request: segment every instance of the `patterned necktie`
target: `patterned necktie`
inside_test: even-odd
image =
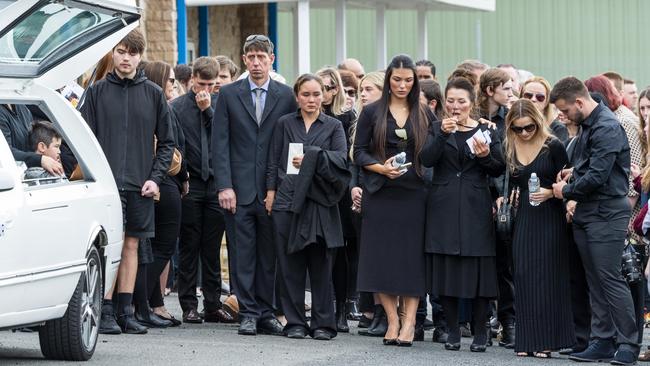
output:
[[[261,88],[256,88],[255,91],[256,95],[255,112],[257,124],[260,125],[262,117],[264,107],[262,103],[262,97],[263,89]]]

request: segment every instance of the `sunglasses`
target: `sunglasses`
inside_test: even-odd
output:
[[[546,98],[546,96],[545,94],[537,93],[534,94],[529,92],[524,92],[523,94],[523,98],[531,100],[533,99],[533,97],[539,102],[544,102]]]
[[[245,41],[247,42],[251,42],[257,40],[264,42],[270,41],[270,40],[267,36],[263,35],[251,35],[247,37]]]
[[[347,95],[347,96],[352,97],[356,97],[357,95],[357,93],[355,89],[346,89],[345,92]]]
[[[538,127],[534,124],[530,124],[522,127],[516,126],[510,126],[510,129],[516,134],[522,134],[524,130],[525,131],[528,133],[530,133],[534,132],[537,128]]]
[[[336,89],[338,87],[335,85],[325,85],[324,87],[327,92],[329,92]]]

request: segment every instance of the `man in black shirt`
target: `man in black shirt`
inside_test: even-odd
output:
[[[592,342],[586,350],[571,354],[570,359],[577,361],[610,361],[614,364],[626,365],[635,363],[639,352],[638,335],[631,293],[621,273],[621,256],[630,216],[630,207],[627,198],[630,163],[630,151],[625,132],[613,113],[605,106],[594,101],[581,81],[573,77],[568,77],[559,81],[551,92],[550,101],[571,120],[581,125],[582,131],[577,139],[571,162],[574,168],[558,173],[558,181],[552,187],[556,198],[570,200],[567,209],[573,216],[573,231],[577,247],[584,265],[592,309],[592,325],[591,334]],[[618,344],[617,351],[614,342]]]
[[[232,322],[233,318],[224,311],[220,300],[221,286],[220,247],[225,228],[223,211],[219,206],[213,172],[210,161],[212,155],[210,142],[212,130],[212,125],[216,96],[211,94],[219,72],[219,65],[213,57],[200,57],[193,63],[192,86],[189,92],[172,101],[172,110],[180,124],[186,139],[185,157],[190,178],[189,194],[183,198],[179,256],[178,281],[179,300],[183,313],[183,321],[188,323],[215,322]],[[202,285],[204,297],[204,316],[202,320],[197,310],[198,302],[196,295],[198,264],[201,259]]]
[[[171,163],[174,145],[169,109],[162,89],[145,77],[142,71],[136,71],[146,44],[144,38],[138,30],[133,30],[113,50],[113,61],[114,71],[88,89],[86,100],[81,109],[82,115],[95,135],[102,148],[112,170],[122,203],[125,235],[117,282],[119,308],[117,312],[119,328],[115,327],[111,308],[102,310],[101,330],[106,333],[120,333],[143,334],[148,330],[135,320],[131,306],[138,265],[138,240],[154,237],[154,195],[158,193],[160,184],[166,175]],[[157,150],[154,146],[154,135],[157,140]]]

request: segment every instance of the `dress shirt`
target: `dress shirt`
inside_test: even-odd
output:
[[[266,98],[268,91],[270,81],[270,77],[267,78],[266,82],[262,85],[258,87],[252,80],[249,75],[248,81],[250,86],[250,87],[253,104],[254,108],[256,105],[257,96],[256,93],[256,89],[261,88],[263,91],[262,95],[261,93],[262,110],[264,109]]]
[[[582,131],[577,140],[571,162],[574,167],[572,181],[563,188],[563,196],[567,199],[582,202],[624,197],[628,194],[628,179],[630,171],[630,149],[625,132],[615,115],[606,107],[601,102],[581,124]]]

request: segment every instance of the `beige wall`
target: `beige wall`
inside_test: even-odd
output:
[[[267,34],[268,20],[267,8],[265,4],[246,5],[213,6],[209,8],[210,19],[209,30],[211,55],[225,55],[232,59],[241,67],[242,44],[247,36],[251,34]],[[147,50],[145,56],[148,60],[161,60],[175,65],[177,60],[176,21],[177,17],[175,0],[140,0],[139,4],[143,9],[142,29],[147,39]],[[190,6],[187,10],[187,42],[194,44],[197,58],[199,53],[199,33],[198,8]]]

